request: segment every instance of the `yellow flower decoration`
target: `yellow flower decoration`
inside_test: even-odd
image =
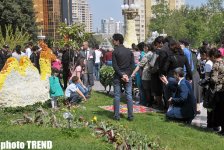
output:
[[[12,70],[16,70],[20,67],[19,66],[18,62],[16,58],[11,57],[9,58],[8,58],[3,68],[0,73],[0,90],[4,84],[6,78],[10,73]]]
[[[49,48],[48,47],[43,41],[40,41],[39,44],[42,49],[40,53],[40,59],[39,61],[41,73],[41,78],[42,80],[46,80],[51,74],[51,62],[57,59],[55,55],[53,53],[51,49]]]
[[[26,69],[29,67],[33,68],[31,69],[36,69],[33,65],[29,58],[25,56],[21,57],[19,64],[19,70],[18,70],[21,75],[24,76],[26,75]]]
[[[17,59],[12,57],[8,58],[3,68],[0,73],[0,91],[2,87],[3,86],[7,76],[11,73],[12,70],[14,70],[23,76],[26,76],[26,69],[29,67],[33,68],[31,69],[36,69],[33,65],[28,57],[24,56],[22,57],[21,58],[19,63],[17,60]]]
[[[8,58],[3,68],[0,73],[0,91],[2,87],[3,86],[7,76],[11,73],[12,69],[13,70],[17,71],[20,75],[25,76],[26,76],[26,71],[28,67],[33,69],[36,70],[37,70],[33,65],[28,57],[24,56],[22,56],[19,63],[17,60],[17,59],[12,57]],[[56,59],[56,57],[48,46],[42,41],[41,40],[39,44],[42,49],[40,53],[40,60],[39,60],[41,72],[41,78],[42,80],[46,80],[51,74],[51,61],[57,60]]]

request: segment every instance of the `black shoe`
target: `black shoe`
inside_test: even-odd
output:
[[[129,121],[133,121],[135,119],[132,117],[128,117],[127,120]]]
[[[213,131],[218,132],[220,131],[220,127],[213,127]]]

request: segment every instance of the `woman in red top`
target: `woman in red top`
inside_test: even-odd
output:
[[[112,54],[113,48],[109,48],[108,51],[109,52],[106,52],[104,59],[105,59],[104,62],[105,62],[107,66],[112,66]]]

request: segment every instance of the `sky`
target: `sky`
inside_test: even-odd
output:
[[[101,20],[102,19],[108,19],[111,17],[115,19],[117,21],[123,21],[123,17],[121,13],[121,7],[123,0],[88,0],[88,1],[90,5],[90,9],[93,14],[93,28],[95,32],[97,28],[97,26],[100,30]],[[199,6],[203,3],[206,3],[207,0],[185,0],[186,4],[188,4],[194,6]]]

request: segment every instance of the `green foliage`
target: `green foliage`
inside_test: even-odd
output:
[[[88,41],[90,47],[92,47],[93,48],[97,43],[99,46],[100,42],[96,39],[96,37],[91,34]]]
[[[30,34],[31,34],[32,38],[36,38],[35,32],[37,29],[37,27],[35,21],[35,15],[33,5],[33,1],[27,0],[1,0],[0,3],[0,19],[1,25],[0,23],[2,34],[2,35],[5,39],[6,35],[6,27],[10,25],[12,25],[13,30],[13,34],[15,32],[18,27],[20,31],[22,29]],[[25,28],[22,27],[26,26],[25,27]]]
[[[122,125],[115,125],[111,122],[97,122],[97,118],[94,116],[90,123],[82,116],[78,117],[74,114],[71,121],[71,125],[69,128],[65,128],[65,127],[68,122],[66,123],[65,119],[63,119],[61,114],[57,115],[57,112],[54,112],[50,113],[47,109],[45,110],[41,108],[37,108],[34,112],[29,114],[27,113],[23,114],[23,118],[18,119],[11,121],[12,125],[20,125],[20,126],[29,124],[32,125],[36,125],[42,127],[46,127],[61,128],[61,134],[62,134],[68,138],[78,138],[79,136],[77,129],[82,128],[83,129],[89,127],[87,128],[93,129],[93,133],[92,135],[99,137],[97,138],[101,137],[105,141],[115,145],[115,148],[119,150],[127,149],[148,149],[157,150],[164,149],[158,144],[154,142],[152,142],[153,140],[148,138],[146,135],[142,135],[139,133],[135,131],[127,129],[127,128]],[[74,113],[74,111],[66,110],[66,112]],[[62,114],[64,111],[63,109]]]
[[[91,33],[89,33],[85,32],[85,26],[83,24],[77,23],[74,24],[70,26],[68,26],[64,23],[61,23],[58,28],[57,31],[62,38],[62,39],[57,42],[58,45],[61,46],[65,46],[63,45],[68,44],[75,48],[80,48],[82,44],[84,41],[88,41],[91,36]],[[68,40],[65,40],[66,39]]]
[[[49,100],[43,103],[39,102],[38,102],[33,105],[28,105],[24,107],[19,106],[17,107],[11,107],[1,108],[1,110],[2,110],[6,113],[14,113],[12,114],[19,113],[24,113],[34,111],[41,107],[42,108],[46,109],[50,107],[51,107],[51,100]],[[57,100],[57,105],[60,107],[64,105],[65,97],[59,97]]]
[[[192,45],[197,47],[201,45],[202,41],[206,40],[211,43],[219,43],[223,38],[221,35],[224,29],[223,24],[224,17],[223,6],[223,0],[208,0],[207,4],[200,7],[195,7],[197,8],[186,6],[178,10],[167,10],[168,6],[165,4],[154,5],[152,10],[155,15],[151,20],[149,27],[150,31],[157,31],[160,33],[164,32],[173,37],[178,40],[183,38],[188,39]]]
[[[1,33],[0,36],[0,45],[8,44],[9,45],[11,49],[15,48],[16,45],[20,45],[22,46],[26,43],[28,42],[31,37],[29,33],[23,30],[23,29],[21,30],[17,27],[14,29],[12,25],[8,25],[10,26],[5,27],[6,31],[5,34],[5,38],[4,38]],[[0,29],[1,31],[1,26]],[[16,30],[14,31],[12,30]]]
[[[47,44],[49,48],[52,48],[54,44],[54,39],[52,37],[48,37],[48,38],[44,40],[46,44]]]
[[[10,107],[2,108],[2,110],[6,113],[13,113],[11,114],[19,113],[23,113],[27,112],[34,111],[38,108],[41,107],[46,108],[46,105],[41,103],[35,103],[34,105],[30,105],[23,107],[17,106],[19,107]],[[47,102],[46,103],[47,105]]]
[[[62,128],[61,131],[61,133],[65,135],[66,137],[75,138],[79,137],[79,136],[76,129]]]
[[[166,23],[167,19],[169,16],[170,11],[168,7],[168,3],[163,0],[163,2],[162,2],[157,5],[152,6],[152,11],[154,16],[152,17],[151,22],[153,23],[150,23],[150,29],[152,29],[152,31],[159,31],[157,32],[162,33],[164,28],[168,25]]]
[[[106,87],[109,86],[111,87],[113,84],[113,79],[115,71],[114,71],[113,67],[109,66],[103,66],[100,70],[100,82],[104,87],[106,91]]]
[[[88,102],[84,104],[87,109],[82,109],[82,107],[75,108],[75,112],[76,116],[83,116],[83,118],[80,118],[80,122],[85,122],[85,120],[91,120],[96,115],[99,121],[102,120],[108,124],[107,128],[112,127],[122,131],[124,127],[126,131],[135,132],[130,133],[133,143],[135,143],[135,138],[139,140],[138,136],[144,137],[140,140],[144,142],[146,135],[148,140],[152,141],[153,148],[154,147],[159,144],[161,146],[167,149],[182,150],[186,150],[190,149],[193,150],[212,149],[219,150],[223,149],[224,145],[224,138],[221,137],[213,132],[204,129],[186,125],[181,123],[166,121],[163,114],[148,113],[146,114],[135,114],[135,119],[133,122],[129,122],[126,120],[126,116],[122,115],[119,122],[112,120],[113,113],[102,109],[97,106],[102,106],[111,105],[113,102],[113,98],[104,94],[99,93],[93,91],[91,98]],[[71,137],[69,133],[63,132],[61,128],[57,128],[38,126],[34,124],[29,124],[21,126],[16,125],[12,125],[10,121],[18,117],[21,117],[21,113],[16,114],[10,113],[6,113],[0,110],[1,121],[0,122],[0,131],[1,129],[0,139],[3,141],[17,141],[38,140],[42,141],[45,140],[51,140],[53,143],[53,150],[76,149],[81,149],[108,150],[115,149],[112,144],[104,141],[109,141],[104,137],[100,138],[96,138],[96,136],[91,136],[94,128],[85,127],[81,128],[79,127],[74,129],[75,132],[71,131]],[[62,116],[63,112],[67,111],[67,109],[59,109],[55,114],[59,122],[63,122],[63,124],[67,125],[67,120],[63,119]],[[123,133],[116,138],[122,137]],[[76,121],[79,117],[74,117]],[[137,149],[134,146],[133,149]]]
[[[49,113],[43,109],[42,108],[38,108],[35,112],[34,115],[31,115],[27,113],[23,114],[23,118],[17,119],[10,122],[14,125],[21,125],[30,124],[34,124],[38,126],[42,126],[46,127],[50,126],[51,127],[59,127],[59,124],[58,124],[55,116],[52,112],[49,116]]]
[[[99,137],[103,137],[107,142],[114,144],[116,149],[119,150],[126,150],[130,149],[143,150],[151,149],[152,150],[161,150],[166,148],[163,148],[158,144],[154,142],[151,141],[146,135],[142,135],[136,132],[137,131],[130,130],[126,128],[122,125],[114,125],[109,122],[101,122],[93,129],[95,130],[95,134]]]

